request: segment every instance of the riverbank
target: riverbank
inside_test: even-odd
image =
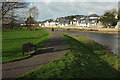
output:
[[[80,27],[42,27],[45,28],[50,28],[48,29],[54,28],[56,30],[68,31],[81,32],[85,32],[98,33],[111,34],[120,34],[120,29],[114,28],[94,28]]]
[[[59,59],[56,60],[40,67],[38,69],[34,69],[34,70],[25,74],[20,77],[21,79],[28,80],[32,78],[118,78],[120,72],[118,71],[120,66],[118,63],[119,60],[120,62],[120,58],[114,54],[113,54],[105,49],[104,47],[93,41],[85,37],[81,36],[68,34],[64,34],[66,40],[68,44],[69,51],[68,52],[64,54],[64,56]]]

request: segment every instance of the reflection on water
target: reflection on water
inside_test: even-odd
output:
[[[78,32],[66,31],[62,31],[63,32],[71,33],[79,35],[85,36],[94,40],[99,43],[109,47],[109,49],[110,49],[116,54],[120,56],[120,47],[117,45],[120,45],[120,41],[119,43],[120,39],[119,40],[120,33],[119,35],[117,34],[108,34],[94,33],[90,33],[86,32],[88,33],[84,32]],[[60,32],[61,32],[61,31],[60,31]]]

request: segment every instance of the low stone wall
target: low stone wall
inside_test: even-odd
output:
[[[76,26],[72,27],[74,26],[65,27],[61,27],[53,26],[55,27],[51,26],[48,26],[44,27],[41,28],[55,28],[55,30],[60,30],[71,31],[84,32],[89,32],[102,33],[115,34],[119,34],[120,33],[120,29],[112,28],[97,28],[83,27],[74,27]]]

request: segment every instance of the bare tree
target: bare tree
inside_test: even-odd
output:
[[[19,2],[2,2],[2,8],[1,6],[2,10],[1,8],[2,12],[2,20],[3,28],[7,28],[12,29],[14,28],[15,18],[18,16],[15,16],[15,10],[22,9],[23,8],[27,8],[28,4],[29,3]],[[9,24],[9,25],[8,26],[8,24]]]
[[[30,14],[28,15],[34,18],[34,19],[38,17],[39,15],[38,8],[35,6],[34,6],[30,8],[28,12]]]
[[[28,6],[28,3],[18,2],[2,2],[2,16],[3,18],[6,14],[7,13],[11,10],[18,8],[24,8]]]
[[[35,20],[38,16],[39,15],[38,8],[36,6],[32,6],[28,11],[29,16],[25,22],[26,23],[26,27],[30,30],[32,31],[34,29],[31,29],[35,27],[36,20],[35,22]],[[33,25],[34,25],[34,26],[33,27]]]

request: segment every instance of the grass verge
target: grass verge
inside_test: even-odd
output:
[[[29,57],[31,56],[25,55],[23,57],[22,52],[22,44],[26,43],[31,42],[37,45],[38,49],[44,46],[45,42],[49,39],[49,33],[47,31],[43,30],[30,31],[26,30],[21,30],[17,31],[19,30],[15,30],[13,31],[3,31],[2,38],[2,61],[3,63],[8,62],[9,62],[25,58]]]
[[[25,74],[20,77],[19,78],[19,79],[28,80],[32,78],[118,78],[120,73],[118,69],[118,62],[120,59],[120,58],[113,54],[109,52],[100,45],[97,43],[85,37],[79,36],[65,34],[65,38],[68,44],[70,51],[69,51],[62,57],[61,58],[47,64],[42,66],[37,69],[35,69],[32,71]]]

